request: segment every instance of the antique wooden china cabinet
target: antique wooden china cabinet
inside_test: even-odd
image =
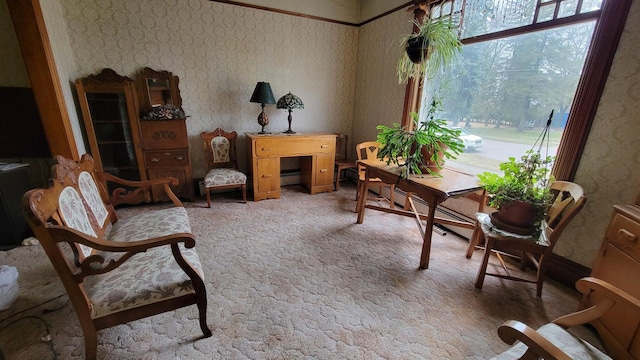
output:
[[[178,77],[167,71],[155,71],[149,68],[145,68],[136,74],[135,81],[125,76],[121,76],[111,69],[104,69],[98,74],[76,80],[76,87],[92,156],[98,169],[128,180],[143,180],[171,176],[177,178],[180,183],[172,188],[177,196],[190,200],[194,200],[194,191],[185,118],[161,118],[146,119],[151,112],[169,104],[176,108],[181,108],[181,99],[178,87]]]

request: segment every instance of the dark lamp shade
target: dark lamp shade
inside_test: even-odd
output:
[[[300,98],[299,99],[296,95],[292,95],[290,91],[289,93],[283,96],[278,100],[277,104],[277,108],[280,109],[293,109],[295,108],[300,109],[304,109],[304,105]]]
[[[275,104],[276,102],[274,97],[269,83],[265,82],[258,82],[251,97],[250,102],[256,103],[267,104]]]

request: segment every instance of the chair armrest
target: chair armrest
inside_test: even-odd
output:
[[[541,358],[548,359],[571,360],[571,358],[548,340],[527,325],[518,321],[513,320],[509,320],[498,328],[498,333],[501,339],[507,344],[512,345],[518,340],[527,346],[527,352],[519,359],[537,359]]]
[[[591,291],[595,291],[607,297],[617,303],[623,303],[628,304],[633,311],[640,312],[640,300],[629,294],[623,290],[603,280],[593,277],[586,277],[581,279],[576,283],[576,287],[581,293],[586,295]]]
[[[109,201],[114,207],[122,203],[134,205],[144,202],[158,201],[153,197],[152,186],[163,186],[164,191],[174,204],[176,206],[183,206],[181,202],[173,192],[170,185],[179,185],[178,179],[171,177],[139,181],[128,180],[120,178],[109,173],[96,171],[95,174],[99,181],[103,183],[105,190],[108,189],[107,184],[109,182],[135,189],[130,191],[120,187],[115,189],[109,196]]]
[[[183,243],[185,248],[193,248],[195,245],[195,236],[190,233],[180,233],[149,239],[126,242],[119,242],[92,237],[74,229],[65,226],[55,225],[50,225],[48,229],[52,239],[56,242],[64,242],[70,244],[74,254],[75,264],[81,271],[73,275],[77,282],[81,282],[87,276],[105,273],[111,271],[119,266],[132,256],[138,253],[147,251],[149,249],[168,245],[172,247],[172,251],[180,265],[184,270],[184,259],[182,259],[177,248],[178,244]],[[78,252],[74,244],[81,244],[100,251],[122,254],[120,256],[106,257],[102,254],[92,254],[81,260],[81,256]]]

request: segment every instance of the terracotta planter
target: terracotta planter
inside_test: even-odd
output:
[[[533,233],[534,229],[534,223],[538,214],[536,207],[529,203],[518,201],[513,201],[512,203],[502,206],[499,211],[490,215],[492,224],[501,229],[518,234],[527,235]]]
[[[431,159],[433,153],[432,149],[425,146],[423,146],[421,150],[424,161],[423,169],[428,169],[434,172],[439,172],[444,165],[445,161],[444,154],[443,150],[447,149],[446,145],[440,143],[441,150],[438,151],[438,156],[440,159],[439,163],[433,162]]]

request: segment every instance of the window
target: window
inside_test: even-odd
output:
[[[553,0],[542,2],[531,0],[456,0],[443,2],[431,7],[431,18],[450,16],[460,25],[463,52],[443,77],[424,80],[422,104],[430,104],[429,98],[435,94],[443,99],[442,116],[450,121],[451,126],[460,126],[483,140],[483,147],[470,147],[451,164],[473,173],[499,170],[498,164],[511,156],[519,157],[535,143],[553,109],[549,155],[555,155],[568,123],[576,91],[582,75],[597,20],[601,13],[602,0]]]

